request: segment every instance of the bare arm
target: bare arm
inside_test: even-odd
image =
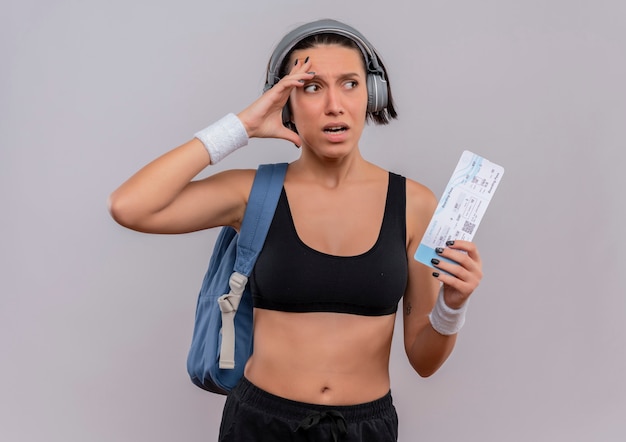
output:
[[[151,233],[183,233],[221,225],[235,225],[242,216],[253,177],[253,171],[232,171],[214,175],[203,180],[191,181],[210,161],[207,151],[199,140],[193,139],[158,158],[141,169],[112,193],[109,199],[109,209],[114,219],[123,226],[139,231]]]
[[[219,173],[202,180],[192,181],[205,167],[211,164],[211,158],[201,141],[195,138],[150,162],[113,192],[109,198],[109,210],[114,219],[123,226],[139,231],[153,233],[184,233],[224,225],[229,225],[238,228],[242,219],[254,175],[253,170],[235,170]],[[281,113],[292,89],[303,85],[302,80],[313,76],[306,72],[309,62],[293,68],[292,72],[238,115],[249,137],[282,138],[299,145],[300,137],[282,125]]]
[[[442,271],[438,277],[434,277],[432,269],[416,261],[413,256],[436,206],[436,199],[430,191],[416,183],[407,180],[407,219],[409,279],[403,303],[404,333],[405,350],[411,364],[419,375],[426,377],[432,375],[441,367],[453,350],[456,342],[456,334],[445,336],[434,330],[428,317],[435,304],[439,290],[440,282],[444,283],[445,303],[452,308],[459,308],[469,297],[478,284],[482,276],[480,259],[474,245],[460,240],[455,246],[467,252],[467,254],[448,248],[441,255],[458,261],[460,265],[443,263],[439,266],[444,270],[453,272],[456,276],[444,275]]]

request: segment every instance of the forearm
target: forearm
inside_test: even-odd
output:
[[[443,364],[452,352],[456,342],[456,334],[450,335],[443,335],[434,330],[430,323],[426,323],[420,330],[415,337],[410,346],[405,349],[409,360],[412,366],[420,376],[427,377],[435,373]]]
[[[421,327],[417,328],[416,336],[411,345],[407,352],[413,366],[422,376],[427,376],[435,372],[445,361],[453,350],[456,340],[456,336],[465,323],[465,316],[467,309],[467,300],[457,308],[451,308],[446,302],[444,294],[444,286],[442,285],[439,290],[435,304],[427,317],[428,321],[424,321]]]

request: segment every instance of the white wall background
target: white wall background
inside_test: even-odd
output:
[[[440,195],[462,150],[469,149],[503,165],[507,171],[476,238],[485,262],[486,278],[472,301],[468,321],[452,357],[434,377],[423,380],[412,372],[397,340],[392,351],[393,392],[400,417],[400,441],[622,441],[626,439],[626,308],[624,211],[626,127],[626,3],[620,0],[496,0],[316,1],[284,0],[211,2],[194,0],[2,0],[0,20],[0,441],[142,441],[215,440],[223,399],[197,389],[188,380],[185,368],[197,293],[215,232],[176,236],[148,236],[124,230],[111,220],[105,208],[108,194],[143,164],[191,137],[193,133],[229,111],[238,111],[260,94],[266,62],[277,40],[295,25],[318,18],[332,17],[357,26],[378,48],[388,66],[401,118],[388,127],[369,127],[361,146],[366,157],[423,183]],[[288,142],[259,140],[220,163],[219,168],[254,167],[260,162],[291,161],[298,153]]]

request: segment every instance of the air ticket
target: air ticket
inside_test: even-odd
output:
[[[440,260],[444,259],[436,254],[435,249],[439,247],[445,247],[446,240],[462,240],[471,241],[503,175],[504,171],[503,167],[491,162],[480,156],[469,151],[464,151],[456,167],[414,256],[417,261],[432,267],[431,259],[435,257]]]

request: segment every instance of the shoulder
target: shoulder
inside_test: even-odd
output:
[[[409,204],[414,208],[422,210],[433,211],[437,203],[437,200],[433,192],[426,186],[418,182],[408,178],[406,178],[407,207]]]
[[[416,213],[425,215],[430,217],[436,206],[437,200],[432,191],[426,186],[416,181],[391,171],[387,173],[399,176],[406,181],[406,197],[407,213]]]
[[[406,178],[406,201],[407,233],[412,237],[421,238],[437,206],[437,200],[433,192],[426,186],[416,181]]]
[[[399,174],[392,171],[384,171],[385,173],[399,176],[406,182],[406,198],[407,214],[416,214],[421,217],[424,216],[430,218],[435,209],[437,204],[437,200],[433,192],[426,186],[416,181]]]
[[[433,192],[426,186],[416,181],[391,171],[385,171],[388,173],[399,176],[406,181],[406,198],[407,220],[410,221],[418,221],[418,222],[425,219],[428,223],[437,205],[437,200]],[[414,222],[410,222],[410,224],[414,224]]]

